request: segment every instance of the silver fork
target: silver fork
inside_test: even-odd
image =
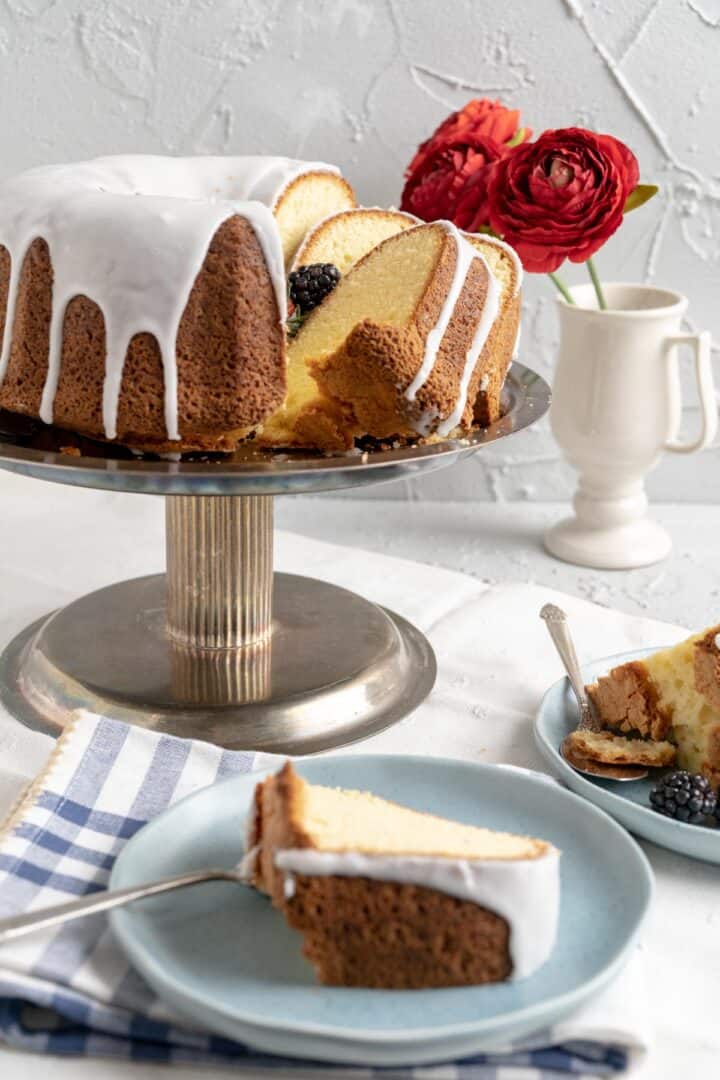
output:
[[[12,917],[0,920],[0,946],[37,930],[48,928],[91,915],[111,910],[139,900],[205,882],[223,880],[249,886],[247,867],[241,862],[237,867],[228,869],[207,868],[189,872],[142,885],[113,890],[105,890],[64,903],[47,907],[32,913]]]
[[[570,631],[566,613],[555,604],[545,604],[539,615],[545,621],[546,626],[564,666],[578,703],[580,715],[576,730],[601,731],[603,726],[587,693]],[[642,779],[648,775],[648,770],[644,766],[626,765],[608,765],[596,762],[579,754],[568,741],[569,736],[564,739],[559,748],[561,756],[577,771],[591,776],[622,781]]]

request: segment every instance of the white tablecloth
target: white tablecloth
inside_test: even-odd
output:
[[[397,610],[426,630],[437,651],[440,673],[432,699],[406,720],[362,745],[362,750],[438,754],[542,768],[530,731],[531,718],[546,687],[562,673],[537,613],[547,598],[562,602],[573,619],[582,659],[679,639],[680,629],[627,616],[535,586],[512,584],[488,586],[453,572],[280,533],[276,538],[276,563],[280,569],[314,575],[344,585]],[[0,537],[0,645],[35,618],[82,593],[122,578],[161,570],[163,562],[163,500],[80,491],[37,483],[4,480]],[[716,1020],[720,989],[720,870],[644,844],[658,878],[657,900],[644,938],[645,967],[656,1031],[656,1050],[639,1075],[654,1080],[714,1076],[720,1056],[720,1027]],[[50,747],[47,737],[28,732],[5,716],[0,719],[0,813],[7,808],[23,783],[38,770]],[[163,1068],[29,1058],[0,1049],[0,1075],[5,1080],[33,1080],[37,1077],[71,1078],[160,1077]]]

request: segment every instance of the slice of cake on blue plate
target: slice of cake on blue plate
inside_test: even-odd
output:
[[[461,824],[394,804],[367,792],[327,788],[305,782],[288,762],[281,771],[258,784],[248,838],[254,884],[283,912],[290,926],[303,933],[303,952],[315,969],[319,981],[329,985],[403,989],[457,986],[496,982],[529,976],[548,959],[555,941],[559,903],[559,852],[546,841]]]

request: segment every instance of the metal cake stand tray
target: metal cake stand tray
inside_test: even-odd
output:
[[[166,496],[167,574],[129,580],[91,593],[29,626],[10,643],[0,657],[0,701],[24,724],[57,734],[82,710],[183,737],[205,739],[227,748],[301,754],[317,752],[368,737],[411,713],[429,694],[436,676],[435,656],[425,636],[403,618],[348,591],[316,579],[273,572],[273,496],[327,491],[416,476],[451,464],[532,424],[547,411],[551,392],[541,377],[515,362],[506,383],[503,419],[462,439],[419,446],[351,452],[336,456],[264,452],[247,445],[233,456],[187,455],[176,461],[135,457],[123,448],[93,442],[0,411],[0,467],[34,478],[78,486]]]

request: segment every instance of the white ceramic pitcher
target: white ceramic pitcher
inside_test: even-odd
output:
[[[571,289],[575,306],[559,300],[561,340],[550,414],[552,430],[565,455],[581,476],[573,503],[576,515],[557,524],[544,537],[548,551],[564,561],[595,568],[622,569],[648,565],[664,558],[672,549],[668,533],[648,515],[648,504],[643,477],[656,464],[663,449],[688,454],[708,446],[717,432],[717,406],[712,377],[709,333],[682,333],[681,322],[689,301],[681,294],[649,286],[617,283],[603,286],[608,310],[599,310],[591,283]],[[693,350],[701,416],[699,436],[685,443],[678,440],[682,409],[677,350],[685,344]]]

